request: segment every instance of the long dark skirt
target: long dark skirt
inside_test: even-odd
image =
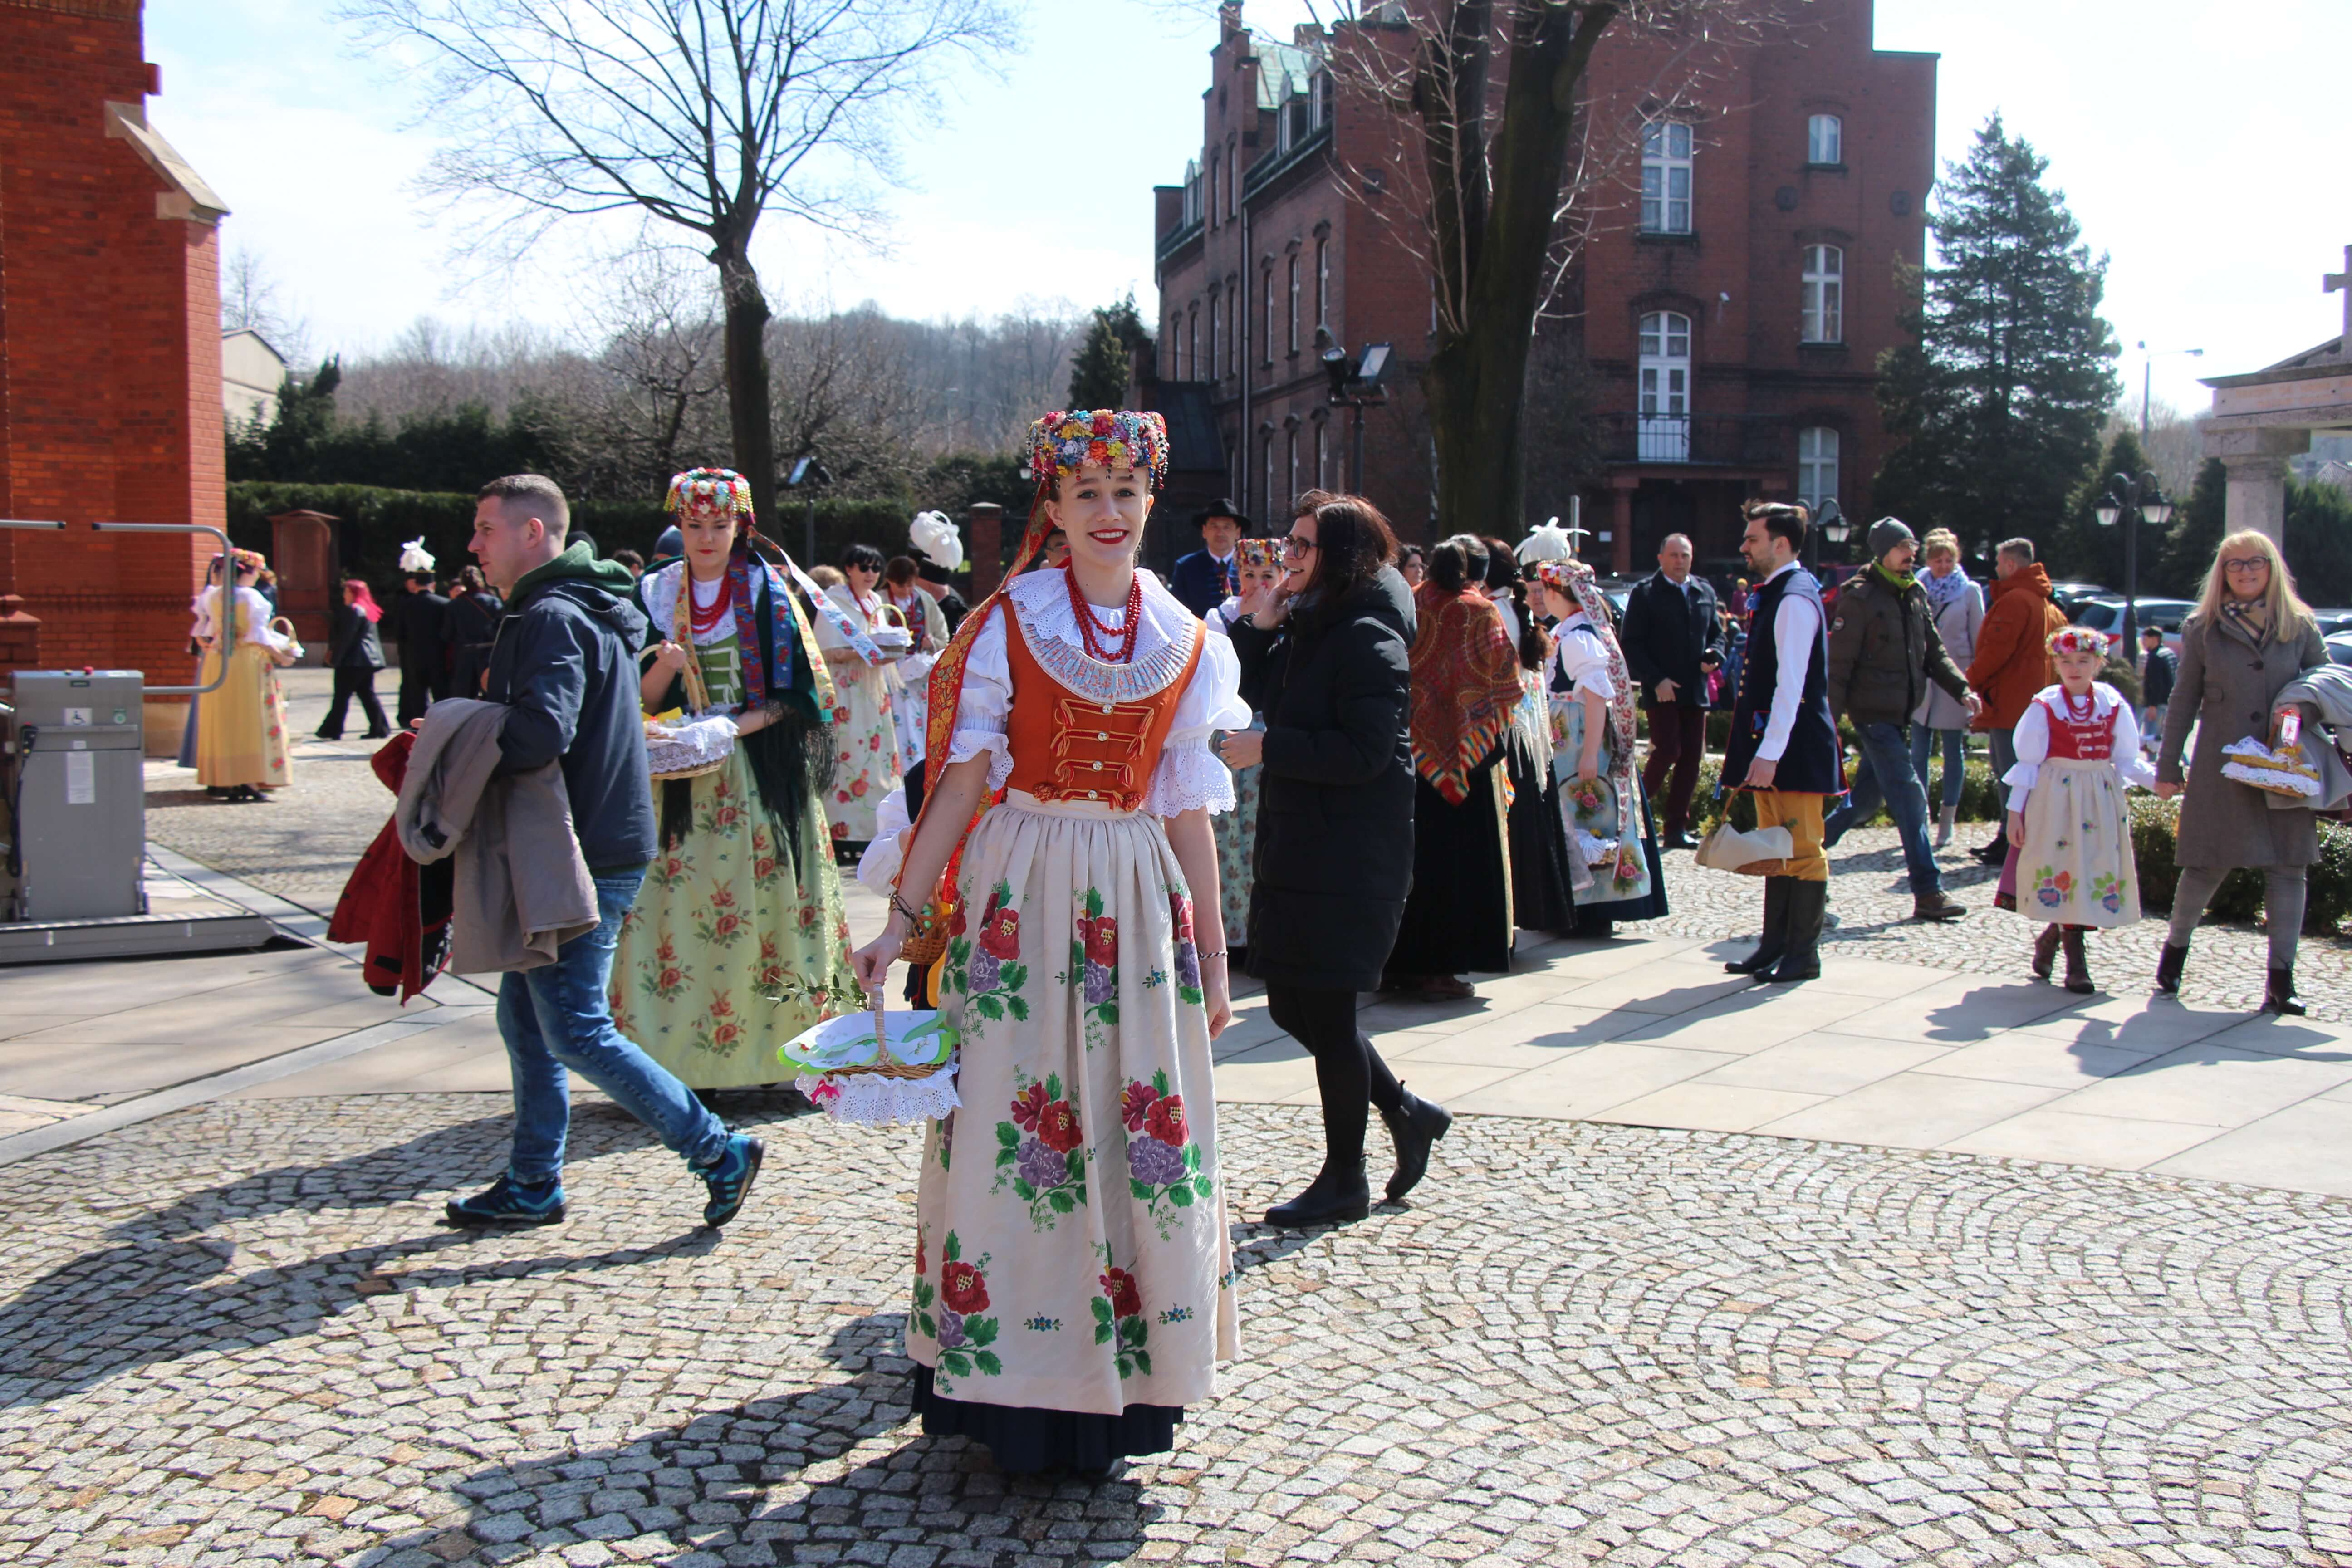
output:
[[[1499,751],[1470,774],[1465,800],[1460,806],[1449,803],[1424,779],[1416,776],[1413,884],[1387,968],[1397,975],[1453,975],[1467,972],[1507,973],[1511,963],[1513,916],[1505,814],[1496,770],[1502,754]]]
[[[1570,885],[1569,846],[1549,770],[1541,764],[1525,737],[1515,728],[1505,738],[1505,765],[1514,793],[1507,821],[1513,919],[1518,929],[1544,932],[1566,932],[1571,929],[1576,916]]]
[[[961,1436],[987,1446],[998,1470],[1017,1475],[1052,1469],[1100,1470],[1118,1458],[1167,1452],[1174,1447],[1175,1429],[1184,1417],[1181,1407],[1132,1404],[1118,1416],[962,1401],[935,1394],[933,1370],[916,1364],[913,1411],[921,1417],[926,1436]]]

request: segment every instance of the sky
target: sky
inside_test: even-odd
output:
[[[2347,0],[2262,0],[2221,21],[2209,0],[1877,0],[1877,47],[1938,52],[1937,148],[1950,161],[1992,111],[2047,157],[2091,247],[2110,255],[2106,304],[2135,391],[2143,372],[2137,342],[2162,352],[2151,363],[2155,396],[2187,412],[2207,406],[2196,377],[2258,369],[2342,331],[2345,296],[2322,294],[2322,272],[2343,270],[2352,222],[2326,171],[2352,20]],[[1198,147],[1213,6],[1180,0],[1048,0],[1030,5],[1019,51],[957,68],[936,108],[940,124],[904,141],[881,249],[771,223],[757,258],[779,310],[876,303],[906,317],[992,315],[1024,300],[1091,307],[1133,290],[1151,321],[1152,184],[1175,184]],[[223,245],[255,252],[320,351],[363,356],[422,317],[488,327],[520,316],[557,330],[580,330],[587,234],[520,273],[486,275],[456,260],[470,221],[436,213],[413,188],[437,141],[415,81],[364,56],[320,0],[147,0],[148,52],[163,79],[150,117],[231,206]],[[1308,14],[1307,0],[1250,0],[1244,19],[1278,37]]]

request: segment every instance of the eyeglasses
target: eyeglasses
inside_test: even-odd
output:
[[[1285,554],[1288,556],[1303,556],[1311,552],[1317,548],[1315,542],[1294,533],[1286,536],[1280,542]]]
[[[2251,576],[2269,571],[2269,563],[2264,557],[2230,559],[2223,563],[2225,572],[2231,574]]]

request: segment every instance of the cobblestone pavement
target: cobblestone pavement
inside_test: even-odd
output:
[[[1342,1230],[1297,1236],[1241,1226],[1244,1358],[1182,1428],[1179,1450],[1101,1489],[999,1476],[982,1451],[912,1430],[900,1337],[915,1141],[752,1107],[772,1142],[767,1177],[723,1238],[692,1226],[699,1189],[626,1121],[583,1108],[566,1227],[480,1238],[436,1225],[440,1197],[497,1168],[506,1125],[496,1096],[362,1097],[213,1105],[0,1171],[11,1299],[0,1311],[0,1557],[19,1563],[302,1564],[868,1563],[913,1568],[1165,1561],[1673,1564],[2333,1564],[2352,1562],[2352,1373],[2346,1361],[2345,1201],[2134,1176],[1745,1137],[1479,1118],[1458,1123],[1420,1204]],[[1312,1112],[1243,1107],[1223,1110],[1235,1214],[1256,1212],[1312,1164]]]

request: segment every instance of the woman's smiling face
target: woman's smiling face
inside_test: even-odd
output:
[[[1147,476],[1132,468],[1110,469],[1089,462],[1073,474],[1059,478],[1052,510],[1055,524],[1066,532],[1074,560],[1103,568],[1131,563],[1139,546],[1140,537],[1153,502]]]

